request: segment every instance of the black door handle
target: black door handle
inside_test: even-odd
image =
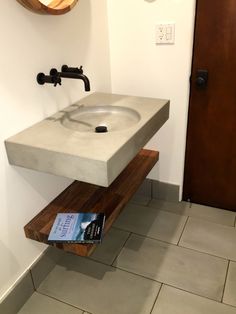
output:
[[[197,88],[201,89],[205,89],[207,87],[208,79],[208,71],[206,70],[197,70],[195,83],[197,87]]]

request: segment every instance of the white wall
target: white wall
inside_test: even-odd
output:
[[[186,135],[187,116],[189,92],[189,79],[191,66],[193,33],[195,8],[195,0],[108,0],[108,9],[110,40],[112,89],[113,93],[120,93],[151,97],[163,98],[171,100],[171,106],[170,119],[166,124],[149,143],[147,147],[151,149],[155,149],[160,151],[160,161],[150,174],[150,178],[182,186]],[[155,45],[155,25],[164,22],[176,22],[176,41],[175,45],[171,45],[159,46]]]
[[[110,79],[106,0],[80,0],[78,5],[68,14],[61,16],[43,16],[31,13],[24,8],[16,1],[1,1],[0,24],[1,51],[0,56],[0,194],[1,198],[0,215],[0,299],[27,269],[46,247],[45,245],[26,239],[22,227],[32,218],[62,190],[69,184],[70,180],[11,166],[8,163],[4,146],[5,139],[75,101],[85,95],[82,81],[64,79],[62,87],[44,86],[37,85],[35,79],[36,74],[41,71],[47,73],[51,67],[59,67],[64,63],[75,66],[82,64],[91,82],[92,91],[110,91]]]

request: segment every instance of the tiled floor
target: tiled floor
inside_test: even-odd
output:
[[[23,307],[19,314],[139,314],[236,314],[236,230],[235,225],[236,213],[199,205],[186,203],[173,203],[154,200],[149,201],[137,196],[126,208],[102,243],[90,258],[82,258],[65,252],[57,264],[30,299]]]

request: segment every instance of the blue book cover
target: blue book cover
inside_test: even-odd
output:
[[[49,235],[48,240],[50,242],[56,242],[79,243],[97,243],[101,242],[102,238],[103,229],[105,221],[105,215],[102,213],[59,213],[57,215]]]

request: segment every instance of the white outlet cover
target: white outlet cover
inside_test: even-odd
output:
[[[157,24],[156,27],[155,36],[156,34],[156,44],[160,45],[161,44],[174,44],[175,42],[175,24],[173,23],[165,23],[161,24]]]

